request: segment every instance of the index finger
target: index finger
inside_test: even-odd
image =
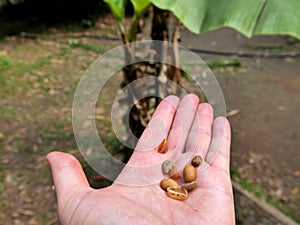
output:
[[[136,166],[148,166],[159,163],[164,157],[164,154],[158,154],[156,150],[159,145],[163,139],[166,139],[172,124],[177,108],[179,104],[179,98],[175,96],[169,96],[162,100],[162,101],[158,106],[153,115],[152,118],[147,126],[138,142],[134,152],[131,157],[127,165]]]

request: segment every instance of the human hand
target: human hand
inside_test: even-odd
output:
[[[202,224],[206,225],[213,224],[235,224],[235,218],[232,187],[229,172],[230,138],[230,126],[227,120],[221,116],[213,121],[213,111],[211,106],[205,103],[199,104],[197,96],[189,94],[180,101],[176,96],[170,96],[164,99],[157,108],[152,118],[159,118],[166,124],[167,130],[168,150],[167,154],[161,154],[155,149],[145,152],[135,151],[127,165],[116,180],[126,179],[127,173],[126,167],[157,164],[172,156],[184,156],[185,152],[189,151],[194,155],[200,155],[205,161],[206,169],[197,172],[197,178],[198,188],[189,193],[189,197],[185,201],[180,201],[169,198],[163,190],[156,184],[139,187],[124,185],[117,182],[106,188],[95,190],[90,187],[79,162],[70,154],[59,152],[52,152],[48,154],[47,159],[51,167],[58,203],[58,213],[61,224],[183,224]],[[149,137],[149,129],[146,129],[137,146],[142,147],[143,141]]]

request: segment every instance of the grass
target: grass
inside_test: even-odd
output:
[[[5,182],[0,181],[0,192],[4,191],[6,189],[6,185]]]
[[[12,66],[10,61],[4,57],[2,56],[0,56],[0,72],[1,74],[5,71],[10,69],[11,67]]]
[[[110,137],[112,138],[108,138],[107,141],[107,145],[110,146],[111,149],[118,150],[120,148],[121,144],[121,143],[118,138],[114,137]]]
[[[97,45],[85,43],[80,42],[76,40],[69,40],[65,42],[72,48],[78,48],[82,49],[86,51],[91,51],[98,54],[103,54],[109,50],[109,49],[104,47],[101,45]]]
[[[8,57],[2,57],[4,56],[0,57],[0,84],[4,86],[2,86],[2,91],[0,91],[0,95],[4,96],[3,95],[4,90],[5,91],[7,97],[7,94],[11,94],[12,93],[17,89],[21,89],[24,91],[29,89],[32,88],[32,81],[30,80],[35,72],[37,70],[41,68],[47,63],[49,62],[49,57],[41,58],[35,62],[27,65],[22,62],[18,61],[20,60],[11,59]]]
[[[71,118],[71,113],[56,117],[52,115],[52,110],[62,109],[66,108],[66,101],[71,105],[73,92],[71,91],[63,91],[64,95],[59,98],[60,90],[53,96],[49,95],[50,89],[62,89],[67,86],[69,81],[74,80],[74,75],[68,78],[62,74],[67,73],[66,68],[62,66],[61,74],[57,73],[57,69],[51,60],[60,56],[60,52],[41,56],[35,56],[35,60],[31,60],[29,64],[25,59],[21,61],[17,58],[21,55],[26,47],[13,49],[12,54],[0,55],[0,81],[1,87],[0,92],[0,96],[4,101],[0,108],[0,119],[3,125],[1,132],[6,134],[7,137],[11,137],[12,140],[7,144],[22,151],[31,152],[32,145],[37,143],[41,147],[43,152],[48,152],[56,147],[57,140],[68,140],[72,139]],[[7,121],[18,122],[18,127],[23,127],[27,129],[26,133],[22,134],[18,134],[13,126],[6,124]],[[41,41],[37,41],[36,46],[43,47]],[[64,55],[73,59],[70,51]],[[42,143],[38,143],[38,140],[33,138],[38,135],[38,139],[42,139]],[[78,78],[81,70],[76,69]],[[42,53],[39,49],[37,54]],[[68,97],[64,94],[68,92]]]
[[[5,75],[5,72],[10,70],[11,69],[13,65],[12,61],[3,56],[0,56],[0,85],[2,86],[6,85],[7,79],[7,75]]]
[[[287,49],[287,47],[285,46],[280,45],[272,46],[256,45],[245,45],[246,48],[257,51],[273,51],[271,52],[279,51],[283,51]]]
[[[19,182],[23,179],[21,178],[24,178],[24,173],[22,172],[15,172],[17,173],[13,173],[11,176],[13,181],[18,182]]]
[[[17,115],[17,111],[18,110],[14,109],[0,108],[0,115],[2,119],[4,119],[8,120],[13,118]]]
[[[242,64],[240,60],[236,59],[217,59],[219,60],[215,60],[208,63],[208,66],[212,69],[222,67],[238,67],[242,66]]]
[[[231,167],[230,170],[232,180],[236,182],[242,186],[245,189],[250,192],[254,194],[257,198],[265,200],[265,201],[279,210],[283,213],[297,222],[300,223],[300,217],[297,215],[291,210],[280,202],[271,197],[267,194],[259,187],[252,184],[246,179],[240,177],[236,169]]]

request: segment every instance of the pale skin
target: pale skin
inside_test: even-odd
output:
[[[72,155],[60,152],[52,152],[48,154],[47,159],[51,167],[58,203],[58,212],[60,223],[64,225],[75,224],[181,224],[195,224],[214,225],[218,224],[227,225],[235,224],[235,218],[232,187],[229,172],[230,144],[230,125],[226,118],[220,117],[213,119],[213,110],[211,106],[205,103],[199,104],[198,98],[192,94],[188,94],[180,101],[176,96],[170,96],[164,99],[157,108],[152,118],[161,118],[167,126],[166,136],[168,141],[168,151],[165,155],[158,153],[156,148],[150,151],[144,152],[135,151],[127,165],[148,165],[156,162],[160,162],[172,155],[179,155],[192,150],[194,155],[200,155],[207,162],[207,168],[203,171],[197,173],[198,188],[192,191],[186,200],[180,201],[167,197],[166,192],[161,189],[158,183],[140,187],[118,184],[117,182],[106,188],[95,190],[90,187],[80,164]],[[139,145],[143,145],[143,139],[150,137],[147,129],[142,136]],[[122,179],[126,174],[126,168],[118,177]],[[178,139],[178,132],[182,127],[181,135]],[[180,115],[184,117],[183,121],[179,119]]]

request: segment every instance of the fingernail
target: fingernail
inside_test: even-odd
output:
[[[197,108],[199,101],[198,97],[196,95],[192,94],[189,94],[185,96],[184,97],[181,102],[180,105],[181,103],[181,108],[185,110],[193,110],[193,111]]]
[[[166,96],[165,101],[166,101],[171,105],[173,106],[171,107],[177,108],[179,102],[179,98],[178,97],[174,95],[171,95],[167,97]]]
[[[198,105],[199,101],[198,95],[197,97],[195,94],[188,94],[187,97],[188,95],[190,99],[193,100],[194,104],[197,105]]]
[[[201,103],[198,107],[198,112],[203,115],[209,115],[209,116],[213,114],[213,109],[211,105],[207,103]]]

